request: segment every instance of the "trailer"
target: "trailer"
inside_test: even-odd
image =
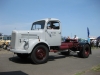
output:
[[[64,55],[66,55],[70,54],[70,51],[78,51],[78,56],[84,58],[88,58],[91,53],[92,53],[91,51],[91,47],[89,43],[83,42],[78,42],[77,40],[73,39],[67,39],[63,42],[62,43],[61,36],[62,32],[61,31],[61,25],[60,20],[53,18],[46,18],[48,19],[44,19],[33,22],[31,29],[31,30],[26,31],[18,30],[14,30],[12,31],[11,44],[10,51],[14,52],[19,57],[23,59],[24,57],[24,59],[28,57],[30,57],[33,63],[38,64],[46,63],[48,61],[49,53],[50,52],[59,52]]]

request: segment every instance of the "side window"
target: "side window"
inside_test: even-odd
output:
[[[59,22],[55,21],[50,21],[49,23],[48,21],[47,28],[48,29],[52,29],[59,30],[60,29],[60,25]]]
[[[55,29],[59,29],[60,28],[59,24],[60,26],[59,22],[55,22],[57,23],[54,23],[55,27]]]

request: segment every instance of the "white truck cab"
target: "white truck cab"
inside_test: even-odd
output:
[[[39,20],[33,23],[31,28],[32,29],[27,31],[23,31],[13,30],[12,32],[11,43],[11,47],[10,51],[11,51],[17,54],[20,58],[24,58],[29,56],[30,55],[33,62],[34,62],[38,64],[46,62],[48,57],[49,51],[52,48],[56,48],[60,46],[61,44],[61,30],[60,21],[57,19],[52,18],[49,18],[45,19]]]

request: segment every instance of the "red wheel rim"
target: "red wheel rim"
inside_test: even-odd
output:
[[[89,49],[88,46],[85,50],[85,55],[87,55],[88,57],[89,53]]]
[[[38,48],[36,52],[36,55],[37,59],[41,60],[45,58],[46,54],[45,50],[42,48]]]

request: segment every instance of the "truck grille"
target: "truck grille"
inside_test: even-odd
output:
[[[14,33],[12,33],[11,40],[11,48],[14,49],[15,48],[16,38],[16,34]]]

